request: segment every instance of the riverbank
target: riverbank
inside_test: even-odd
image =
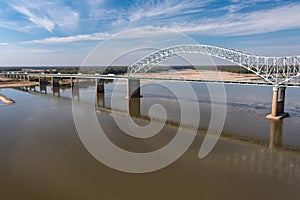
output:
[[[0,101],[1,101],[6,104],[11,104],[15,103],[15,101],[1,94],[0,95]]]
[[[17,80],[8,78],[0,77],[0,88],[14,88],[28,86],[35,86],[40,84],[36,82],[32,82],[25,80]]]
[[[260,78],[255,74],[248,74],[236,73],[212,70],[199,70],[186,69],[182,70],[179,70],[165,71],[158,73],[152,73],[138,74],[134,75],[137,77],[149,78],[154,77],[152,78],[173,79],[189,80],[214,81],[234,82],[257,83],[265,83],[265,81]]]

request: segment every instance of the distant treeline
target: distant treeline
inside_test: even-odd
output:
[[[113,74],[118,75],[127,73],[127,66],[110,66],[108,67],[81,67],[79,71],[80,73],[87,74],[93,74],[97,73],[106,75],[109,74]]]
[[[127,66],[110,66],[108,67],[0,67],[0,72],[14,71],[29,70],[43,70],[45,74],[46,73],[51,73],[72,74],[76,74],[80,73],[85,74],[93,74],[97,73],[102,74],[113,74],[118,75],[127,73]],[[216,70],[235,73],[241,73],[246,74],[251,72],[244,68],[240,66],[226,66],[223,65],[219,66],[156,66],[149,70],[150,73],[157,73],[165,71],[176,70],[185,70],[189,69],[200,70]]]
[[[236,73],[244,74],[253,73],[251,72],[245,68],[240,66],[219,66],[216,68],[220,71],[221,71]]]
[[[215,70],[222,71],[236,73],[240,73],[244,74],[251,73],[251,72],[244,68],[240,66],[227,66],[221,65],[223,66],[173,66],[169,67],[165,66],[161,66],[155,67],[149,70],[149,72],[153,73],[157,73],[165,71],[176,70],[185,70],[189,69],[196,70],[202,70],[217,71]]]

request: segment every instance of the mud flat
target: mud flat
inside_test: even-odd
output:
[[[1,94],[0,95],[0,101],[1,101],[6,104],[11,104],[15,103],[15,101]]]
[[[35,86],[39,84],[38,82],[32,82],[25,80],[16,80],[0,77],[0,88],[13,88],[27,86]]]

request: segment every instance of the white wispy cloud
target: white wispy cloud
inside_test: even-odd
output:
[[[183,15],[194,14],[203,11],[203,7],[207,5],[214,0],[205,0],[201,1],[193,0],[188,0],[184,1],[180,0],[163,0],[159,1],[155,0],[147,0],[149,1],[141,0],[137,0],[134,5],[132,5],[129,9],[125,10],[121,10],[119,13],[119,17],[111,24],[115,25],[126,24],[130,24],[137,23],[138,25],[143,24],[152,25],[151,23],[156,23],[163,19],[167,19],[172,20],[172,18],[177,18]]]
[[[156,1],[153,0],[149,1],[138,1],[126,11],[121,11],[118,18],[111,23],[115,27],[122,27],[125,29],[153,26],[164,28],[169,28],[181,32],[188,33],[221,35],[230,36],[258,34],[300,28],[300,3],[293,3],[285,2],[280,4],[276,1],[264,0],[249,0],[243,1],[237,0],[233,0],[231,4],[225,4],[225,7],[217,6],[218,1],[211,0],[201,1],[190,0],[186,1],[170,0],[166,0]],[[272,6],[258,7],[259,3],[269,3],[272,2]],[[246,8],[248,10],[242,10]]]
[[[201,1],[202,2],[196,1],[180,1],[176,0],[160,1],[155,1],[151,0],[153,1],[145,1],[136,3],[136,6],[132,7],[132,9],[130,9],[129,21],[131,22],[139,20],[145,18],[149,18],[159,16],[164,16],[173,17],[179,14],[181,15],[186,14],[191,14],[191,12],[200,12],[202,7],[208,3],[212,1],[211,0]],[[144,5],[142,6],[139,5]]]
[[[105,18],[114,19],[111,23],[115,29],[103,29],[107,32],[99,32],[87,34],[78,34],[65,37],[51,37],[24,42],[26,44],[33,44],[68,43],[82,41],[99,40],[103,40],[113,35],[113,33],[136,28],[151,27],[157,27],[169,29],[184,33],[229,36],[235,36],[259,34],[300,28],[300,17],[299,13],[300,7],[300,3],[294,3],[284,4],[257,10],[249,8],[247,12],[240,12],[241,9],[251,6],[258,2],[271,1],[269,0],[256,0],[248,1],[232,0],[233,3],[223,7],[210,8],[211,4],[215,2],[214,0],[197,1],[193,0],[182,1],[178,0],[164,0],[158,1],[154,0],[148,1],[138,1],[126,10],[122,9],[119,11],[119,15],[115,15],[118,11],[104,9],[102,6],[104,0],[87,1],[92,17],[99,17],[111,14],[114,16]],[[46,11],[48,18],[35,18],[30,10],[42,7],[38,4],[34,4],[26,8],[21,6],[14,8],[25,14],[36,24],[42,26],[51,32],[55,26],[65,26],[68,24],[76,24],[79,18],[78,14],[68,7],[63,7],[58,11],[54,9],[47,8]],[[225,11],[220,14],[220,10]]]
[[[45,16],[41,17],[39,17],[35,15],[26,8],[27,7],[22,6],[18,6],[14,5],[13,8],[17,11],[27,16],[30,21],[35,24],[46,29],[47,30],[51,32],[53,29],[55,25],[49,18]]]
[[[31,51],[30,49],[31,53],[54,53],[63,51],[63,49],[56,49],[52,50],[48,49],[31,49]]]
[[[293,29],[300,28],[300,4],[290,4],[268,10],[255,11],[247,13],[231,13],[221,17],[214,18],[210,18],[194,22],[175,23],[167,28],[174,29],[178,31],[192,33],[200,33],[222,35],[248,35],[255,34],[268,33],[276,31],[287,30]]]
[[[0,42],[0,46],[8,46],[9,44],[10,43]]]
[[[106,39],[112,35],[108,33],[94,33],[92,34],[82,34],[70,36],[64,37],[52,37],[35,40],[28,41],[24,42],[21,43],[23,44],[43,44],[62,43],[67,43],[83,41],[97,41]]]
[[[11,5],[13,9],[21,14],[25,15],[30,22],[35,25],[43,28],[52,33],[55,27],[63,29],[72,29],[76,28],[79,20],[79,16],[77,12],[73,11],[70,7],[62,5],[60,1],[50,1],[52,2],[44,1],[36,1],[30,0],[26,1],[22,0],[15,0]]]

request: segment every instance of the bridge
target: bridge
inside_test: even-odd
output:
[[[129,98],[140,98],[140,80],[144,79],[157,80],[186,81],[194,81],[170,78],[146,78],[138,75],[144,74],[161,62],[170,58],[184,54],[203,54],[223,59],[236,64],[252,72],[262,79],[266,84],[273,85],[273,90],[272,109],[271,114],[266,117],[270,119],[281,119],[288,116],[288,114],[284,112],[285,96],[286,85],[298,77],[300,77],[300,56],[276,57],[270,57],[254,55],[232,49],[230,49],[214,46],[194,44],[188,44],[169,47],[161,50],[156,51],[142,58],[132,65],[128,67],[128,71],[127,76],[113,76],[94,74],[96,75],[86,74],[20,74],[16,73],[12,74],[1,74],[6,77],[13,78],[22,78],[30,80],[36,77],[39,79],[40,84],[44,84],[47,77],[51,77],[51,82],[53,87],[59,86],[59,78],[70,78],[72,89],[74,84],[73,80],[84,79],[96,79],[96,92],[104,92],[104,85],[102,80],[99,85],[99,80],[112,79],[124,79],[128,80],[128,89],[127,93]],[[202,82],[208,82],[208,80],[202,80]],[[210,82],[218,82],[216,79],[216,81],[210,80]]]

